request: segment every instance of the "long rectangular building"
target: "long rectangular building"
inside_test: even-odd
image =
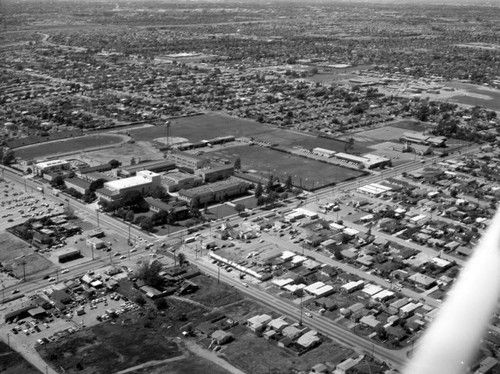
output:
[[[202,204],[217,201],[221,201],[227,198],[244,193],[250,188],[249,184],[234,178],[230,178],[226,180],[185,190],[184,188],[178,192],[179,198],[180,199],[185,201],[191,205],[195,203]]]

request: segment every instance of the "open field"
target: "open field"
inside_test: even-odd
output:
[[[24,359],[20,354],[12,350],[4,343],[0,341],[0,373],[5,374],[39,374],[40,372],[34,367],[26,361]]]
[[[318,188],[333,183],[338,183],[350,178],[354,178],[363,175],[361,171],[354,170],[325,163],[311,159],[266,148],[260,148],[253,146],[238,146],[215,152],[217,156],[230,159],[240,158],[243,170],[254,171],[267,178],[271,174],[283,180],[288,176],[292,176],[292,182],[296,187],[311,188]],[[272,164],[268,161],[273,160]]]
[[[102,134],[91,135],[75,138],[53,141],[47,143],[23,147],[15,150],[15,156],[27,160],[37,159],[45,157],[49,155],[58,154],[62,154],[72,152],[82,151],[88,148],[109,146],[110,145],[118,144],[123,141],[123,137],[118,135]]]

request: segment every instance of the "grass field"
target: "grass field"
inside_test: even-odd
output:
[[[40,374],[40,372],[23,358],[20,354],[12,350],[4,343],[0,341],[0,373],[5,374]]]
[[[120,143],[123,139],[120,135],[100,134],[98,135],[92,135],[55,141],[16,149],[15,154],[16,156],[26,160],[29,160],[41,158],[55,154],[60,154],[72,152],[82,151],[88,148],[97,147],[101,147]]]
[[[292,182],[295,186],[308,189],[317,188],[334,183],[338,183],[350,178],[354,178],[362,175],[362,171],[336,166],[311,159],[266,148],[262,148],[253,146],[237,146],[213,153],[217,156],[233,160],[240,157],[243,169],[249,171],[255,171],[266,178],[271,174],[279,178],[284,181],[288,176],[292,176]]]

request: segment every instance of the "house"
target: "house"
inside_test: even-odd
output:
[[[219,345],[221,345],[229,342],[233,339],[233,335],[229,332],[228,332],[221,330],[216,330],[211,334],[211,338]]]
[[[412,275],[407,279],[409,280],[415,284],[416,286],[425,290],[429,289],[434,286],[436,285],[436,280],[433,278],[429,276],[420,273],[416,273]]]
[[[318,336],[318,332],[313,330],[310,330],[298,338],[296,342],[297,345],[304,349],[310,349],[320,344],[321,340]]]
[[[336,370],[333,372],[336,374],[349,374],[354,373],[354,367],[359,363],[358,359],[349,358],[337,365]]]
[[[361,318],[359,322],[364,325],[373,329],[380,325],[381,322],[376,319],[375,316],[371,315],[366,315]]]
[[[309,373],[320,374],[324,374],[328,373],[328,368],[325,364],[319,363],[318,363],[311,368],[311,372]]]
[[[475,373],[476,374],[487,374],[492,373],[492,370],[496,368],[499,364],[498,360],[493,357],[487,357],[481,361],[479,365],[479,367]]]
[[[251,318],[247,320],[247,324],[250,329],[254,332],[259,332],[263,330],[272,319],[272,317],[266,314],[262,314],[264,315],[258,315]]]
[[[290,339],[294,340],[300,336],[303,332],[303,329],[300,329],[293,325],[292,325],[285,327],[282,331],[283,336],[289,337]]]
[[[282,330],[290,324],[283,319],[281,318],[277,318],[269,322],[268,327],[273,330],[277,332],[282,332]]]

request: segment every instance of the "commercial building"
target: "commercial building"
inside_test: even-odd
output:
[[[209,203],[215,201],[221,201],[226,199],[246,192],[251,186],[247,183],[234,178],[230,178],[230,179],[190,189],[183,189],[178,192],[179,199],[186,201],[186,202],[191,205],[195,202],[202,204]]]
[[[151,191],[155,188],[161,186],[161,175],[147,170],[142,171],[138,171],[136,176],[117,180],[104,183],[104,187],[96,191],[98,198],[102,200],[111,201],[120,199],[124,193],[131,191],[138,191],[143,195]]]
[[[366,154],[362,156],[358,156],[340,152],[335,154],[335,158],[347,163],[354,165],[362,165],[369,169],[386,166],[390,164],[391,160],[388,158],[372,154]]]
[[[57,253],[58,263],[63,263],[68,262],[81,257],[81,253],[79,249],[69,248],[64,250]]]
[[[69,170],[71,167],[69,162],[65,160],[49,160],[51,161],[46,161],[35,164],[33,168],[34,174],[38,176],[42,176],[47,173],[52,173],[67,170]]]

